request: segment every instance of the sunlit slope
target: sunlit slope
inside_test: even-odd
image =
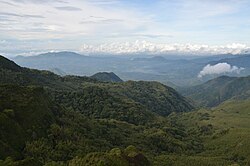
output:
[[[202,110],[186,113],[181,114],[183,115],[172,115],[171,119],[177,123],[177,124],[185,126],[189,131],[201,139],[203,143],[204,147],[204,151],[194,156],[168,156],[163,159],[169,158],[169,160],[173,160],[176,158],[182,161],[192,161],[197,159],[200,161],[196,165],[204,165],[226,165],[230,164],[249,165],[250,159],[250,103],[249,99],[244,101],[229,101],[224,103],[213,109],[209,110]],[[204,164],[203,161],[207,161]],[[175,163],[174,165],[180,165]]]

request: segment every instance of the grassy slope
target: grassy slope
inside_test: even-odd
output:
[[[184,113],[180,116],[173,115],[171,116],[172,120],[176,121],[180,124],[186,126],[190,133],[192,133],[203,140],[204,146],[204,151],[197,155],[193,156],[166,156],[157,159],[167,162],[167,158],[169,162],[174,159],[179,161],[180,163],[177,162],[173,165],[180,165],[185,162],[188,165],[192,165],[193,162],[197,164],[194,165],[227,165],[231,164],[248,165],[250,162],[250,141],[249,143],[250,135],[250,103],[249,99],[244,101],[228,101],[211,110],[204,110],[204,109],[188,113]]]
[[[250,136],[250,101],[229,101],[224,103],[211,112],[211,116],[214,117],[206,122],[214,125],[217,129],[217,135],[214,135],[215,139],[209,139],[206,143],[207,151],[205,154],[221,155],[225,155],[225,157],[229,157],[234,160],[245,160],[250,162],[250,142],[249,144]],[[219,131],[223,132],[227,132],[221,136],[217,136]]]

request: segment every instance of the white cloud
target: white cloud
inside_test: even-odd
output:
[[[101,34],[107,34],[132,31],[142,26],[142,28],[146,24],[137,20],[142,20],[142,15],[134,9],[130,9],[126,7],[110,7],[105,5],[106,3],[111,4],[120,2],[108,0],[95,0],[97,1],[88,0],[84,1],[80,0],[74,0],[70,1],[66,0],[59,0],[55,1],[51,0],[19,0],[21,1],[13,0],[12,3],[16,5],[8,4],[6,0],[0,2],[1,7],[0,12],[0,35],[7,39],[9,38],[16,39],[29,40],[54,39],[52,38],[63,39],[69,37],[77,37],[82,36],[82,38],[90,36],[97,36]]]
[[[228,73],[240,73],[243,69],[244,71],[244,68],[230,65],[231,64],[225,63],[217,63],[219,64],[211,65],[209,64],[204,67],[202,71],[201,70],[198,76],[200,78],[204,77],[202,76],[211,75],[216,75]]]
[[[85,43],[80,50],[85,53],[155,53],[169,53],[206,54],[243,53],[249,50],[249,46],[242,44],[237,44],[225,45],[225,43],[230,43],[237,42],[250,44],[249,37],[245,34],[250,34],[249,26],[248,7],[250,4],[247,0],[189,0],[164,1],[160,0],[143,2],[139,1],[104,0],[0,0],[0,32],[1,40],[6,40],[10,44],[9,48],[0,43],[0,49],[6,52],[13,50],[19,50],[24,52],[28,52],[32,49],[42,50],[53,49],[58,50],[62,49],[74,50],[78,51],[82,44]],[[149,40],[153,42],[161,42],[161,44],[142,41],[136,42],[130,42],[136,40]],[[200,43],[200,45],[190,44],[165,44],[168,43]],[[218,46],[204,45],[201,43],[211,44],[215,44]],[[220,47],[216,44],[224,44]],[[53,42],[46,42],[53,39]]]
[[[138,40],[134,42],[121,42],[106,44],[95,45],[91,45],[83,44],[81,48],[80,47],[80,52],[85,53],[98,53],[119,54],[133,54],[137,53],[158,54],[181,54],[204,55],[223,54],[227,54],[229,53],[234,54],[238,54],[245,53],[249,51],[250,51],[250,47],[246,45],[242,44],[234,43],[229,45],[223,46],[211,46],[207,45],[187,44],[164,44],[154,43],[146,41],[140,41]]]

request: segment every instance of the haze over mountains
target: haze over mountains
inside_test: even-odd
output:
[[[45,70],[50,70],[57,69],[58,74],[89,76],[99,72],[113,72],[115,73],[124,80],[136,80],[159,81],[165,84],[181,86],[191,86],[199,84],[211,79],[222,75],[235,76],[246,76],[250,74],[250,55],[246,54],[238,55],[233,55],[229,54],[223,55],[199,57],[173,56],[166,56],[162,55],[145,57],[137,56],[86,56],[71,52],[52,52],[34,56],[30,56],[26,57],[20,56],[13,58],[14,61],[22,66]]]

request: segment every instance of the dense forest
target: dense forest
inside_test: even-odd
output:
[[[17,65],[12,61],[0,56],[0,161],[0,165],[21,166],[27,165],[66,166],[90,166],[95,165],[112,166],[187,165],[219,165],[248,165],[250,161],[250,146],[248,142],[250,129],[248,117],[250,105],[247,96],[241,101],[227,101],[215,108],[199,109],[193,101],[184,97],[172,88],[157,82],[133,81],[109,81],[105,74],[105,81],[102,74],[98,80],[98,74],[94,77],[65,76],[61,77],[51,72],[24,68]]]

